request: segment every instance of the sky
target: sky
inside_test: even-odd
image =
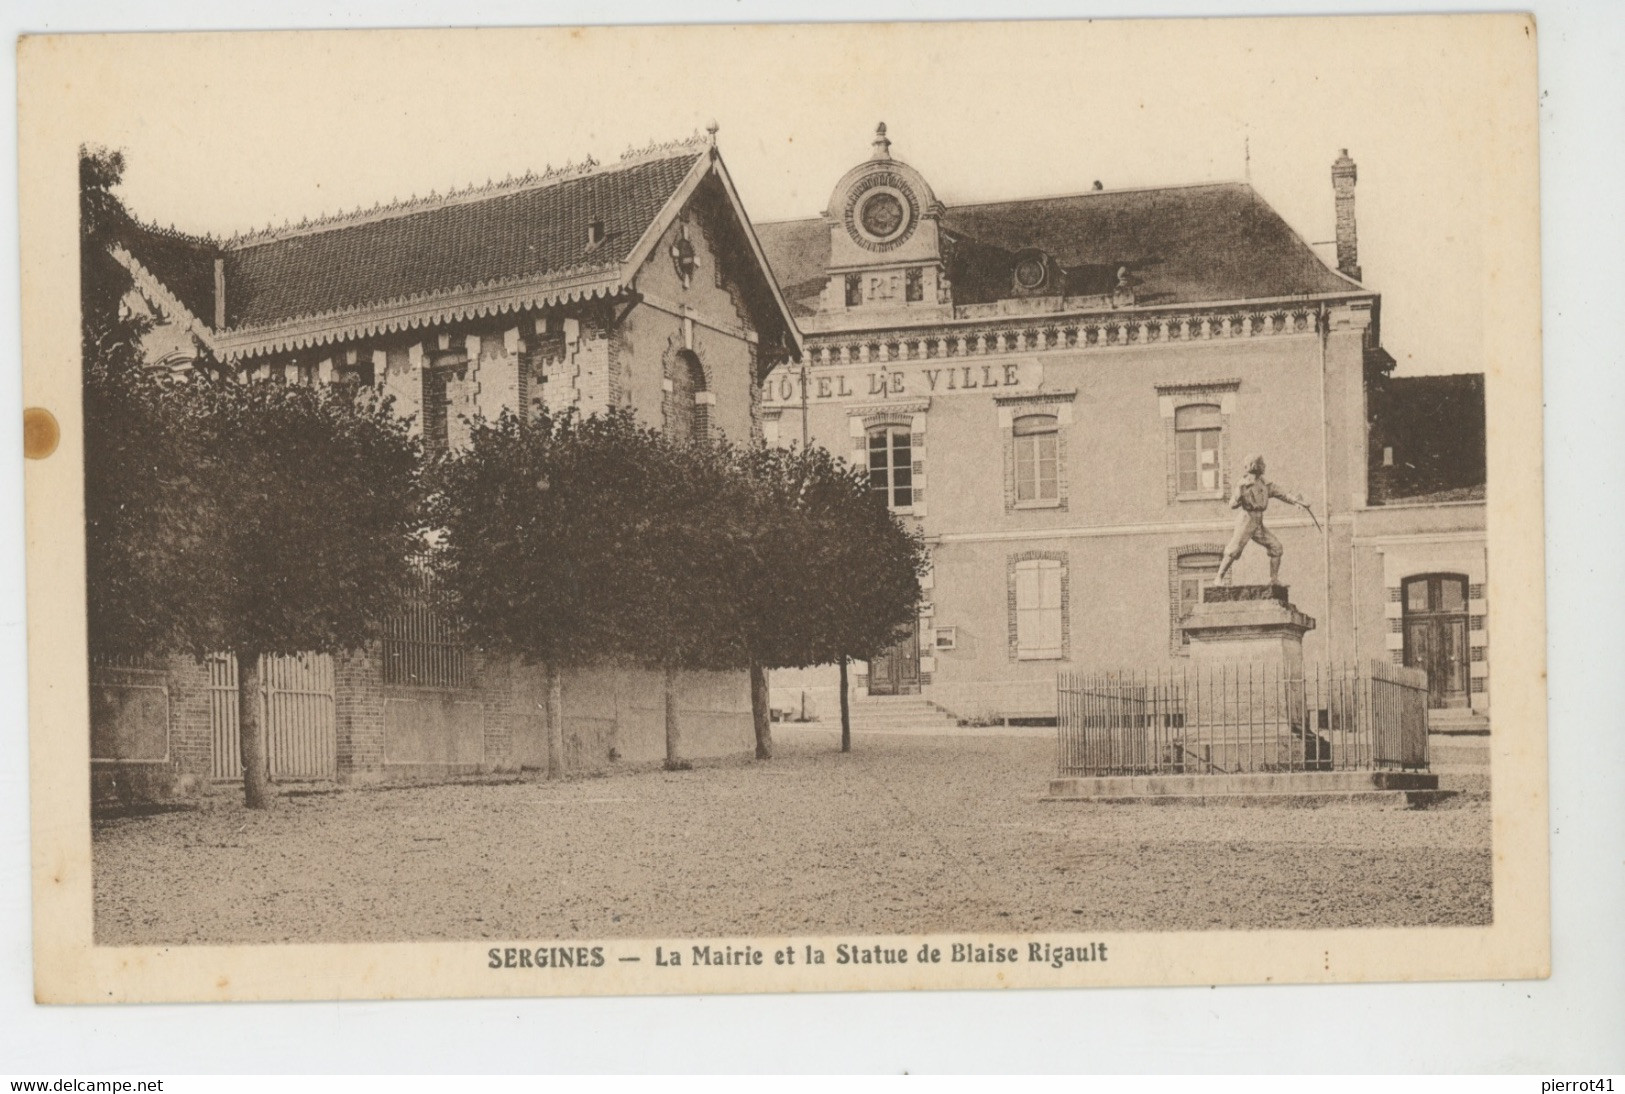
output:
[[[1476,104],[1493,71],[1462,30],[1435,19],[978,24],[583,29],[579,31],[347,32],[124,38],[66,94],[84,101],[82,141],[122,149],[128,162],[122,196],[141,218],[195,232],[230,233],[582,159],[612,160],[629,147],[689,135],[716,121],[724,157],[754,221],[817,216],[842,172],[867,156],[876,121],[887,122],[895,156],[919,169],[948,204],[1087,191],[1097,178],[1111,189],[1246,178],[1308,242],[1334,238],[1330,162],[1346,147],[1358,164],[1357,217],[1365,283],[1383,294],[1384,343],[1406,373],[1482,370],[1479,279],[1485,224],[1482,163],[1494,138]]]

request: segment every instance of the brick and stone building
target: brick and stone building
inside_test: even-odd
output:
[[[797,352],[799,335],[717,149],[712,136],[652,147],[605,166],[593,163],[219,241],[128,223],[113,251],[135,279],[130,304],[153,315],[156,325],[146,348],[153,363],[184,370],[203,351],[240,374],[290,383],[371,386],[389,393],[432,451],[464,443],[471,419],[510,410],[630,408],[647,424],[685,435],[760,438],[762,379]],[[540,673],[465,649],[445,620],[421,605],[390,621],[384,641],[360,654],[279,659],[265,674],[271,775],[282,778],[371,778],[544,765],[546,742]],[[187,660],[99,667],[93,673],[93,760],[103,789],[160,790],[237,777],[235,664],[224,654],[204,665]],[[566,768],[588,770],[664,757],[662,690],[658,674],[609,666],[565,674],[564,687]],[[695,673],[680,680],[684,747],[693,758],[749,753],[753,743],[744,674]]]
[[[1333,165],[1338,267],[1331,267],[1244,182],[1111,190],[1098,183],[1074,195],[988,203],[945,204],[921,173],[894,157],[883,125],[868,157],[839,177],[822,216],[758,226],[770,261],[806,335],[805,358],[776,368],[764,385],[765,431],[770,442],[822,444],[862,465],[895,511],[924,530],[933,564],[916,631],[859,671],[867,695],[917,693],[964,719],[1054,716],[1056,670],[1154,664],[1188,656],[1179,624],[1215,573],[1235,519],[1227,499],[1248,455],[1265,454],[1270,478],[1309,498],[1324,534],[1305,512],[1277,503],[1268,522],[1286,546],[1284,582],[1317,625],[1304,644],[1309,660],[1388,658],[1438,669],[1435,637],[1466,657],[1438,705],[1484,712],[1488,705],[1481,402],[1449,412],[1465,416],[1456,436],[1480,444],[1476,485],[1448,498],[1398,482],[1372,449],[1368,407],[1380,387],[1392,429],[1407,381],[1388,381],[1394,360],[1381,348],[1381,295],[1360,282],[1354,219],[1355,164],[1344,152]],[[1262,581],[1268,564],[1257,546],[1237,566],[1236,582]],[[828,683],[817,671],[775,677],[785,692]]]

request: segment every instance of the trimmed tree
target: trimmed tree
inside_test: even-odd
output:
[[[639,661],[659,667],[663,671],[668,770],[689,766],[682,753],[677,684],[681,671],[743,668],[745,657],[734,622],[740,597],[741,558],[751,550],[750,529],[737,515],[745,493],[730,447],[707,440],[677,441],[650,431],[641,518],[630,540],[628,577],[641,583],[636,609],[636,626],[628,630],[627,652]]]
[[[821,557],[821,584],[828,590],[819,619],[823,643],[834,650],[840,673],[840,698],[843,753],[852,749],[847,665],[854,659],[869,659],[897,640],[901,632],[915,618],[921,596],[920,578],[926,569],[926,550],[920,532],[905,530],[879,493],[870,489],[866,472],[840,464],[836,473],[822,479],[808,501],[816,536],[830,545]]]
[[[230,649],[240,663],[238,709],[246,800],[253,809],[269,805],[266,741],[258,704],[260,656],[359,650],[377,635],[379,622],[398,610],[411,586],[414,560],[424,548],[418,486],[422,467],[420,445],[387,399],[370,390],[353,395],[341,388],[286,385],[265,379],[248,384],[198,377],[192,384],[193,425],[203,440],[211,525],[205,542],[211,567],[192,576],[192,596],[207,607],[206,624],[192,634],[192,650]]]
[[[133,286],[129,273],[108,252],[126,215],[112,191],[122,177],[123,159],[119,153],[87,148],[80,153],[81,307],[88,639],[92,657],[132,657],[181,646],[198,623],[195,603],[185,596],[188,571],[209,562],[202,550],[208,498],[199,480],[198,438],[188,431],[181,383],[144,365],[141,341],[152,327],[148,318],[123,306]]]
[[[471,638],[478,644],[543,667],[546,676],[549,770],[555,776],[563,771],[561,669],[611,658],[634,659],[666,670],[668,763],[680,762],[673,675],[702,647],[683,607],[673,602],[682,590],[672,559],[692,559],[705,518],[684,519],[704,490],[695,477],[702,451],[672,444],[637,423],[627,410],[592,417],[539,415],[529,420],[506,410],[496,421],[475,421],[468,446],[448,457],[436,472],[430,512],[442,539],[434,560],[438,578]]]
[[[866,475],[818,447],[802,450],[759,446],[737,454],[742,489],[730,508],[737,531],[731,563],[733,643],[750,672],[758,758],[769,758],[772,750],[766,669],[839,663],[841,676],[842,749],[850,751],[850,719],[846,695],[846,663],[853,657],[866,658],[890,644],[917,611],[926,556],[920,534],[905,530],[877,493],[869,489]]]
[[[269,805],[266,744],[258,699],[260,656],[358,648],[372,637],[376,622],[395,609],[422,541],[418,508],[420,448],[386,400],[369,391],[355,397],[339,390],[225,380],[213,361],[182,379],[146,367],[140,343],[150,324],[124,307],[131,279],[108,251],[126,214],[112,193],[124,166],[118,153],[84,150],[80,162],[88,625],[92,656],[235,651],[240,663],[239,722],[246,802],[256,809]]]

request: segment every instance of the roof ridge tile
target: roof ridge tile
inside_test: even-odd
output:
[[[626,150],[616,163],[605,164],[588,155],[580,164],[569,162],[557,169],[548,163],[540,173],[530,169],[517,177],[510,174],[501,183],[489,178],[483,185],[475,183],[440,194],[436,189],[420,199],[414,192],[407,200],[392,198],[387,204],[381,201],[370,207],[300,219],[298,224],[288,223],[237,233],[213,243],[227,251],[238,251],[275,242],[441,209],[460,204],[543,189],[579,179],[608,175],[658,161],[699,155],[711,146],[706,139],[697,135]]]

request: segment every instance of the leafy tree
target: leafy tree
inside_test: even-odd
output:
[[[107,252],[125,214],[111,191],[124,166],[117,153],[81,153],[82,336],[84,345],[88,617],[93,654],[235,651],[240,663],[239,715],[246,801],[257,809],[269,805],[264,728],[260,722],[258,670],[260,655],[360,648],[373,635],[375,623],[395,609],[422,544],[418,500],[421,450],[386,398],[331,389],[225,379],[217,362],[179,379],[146,368],[139,344],[148,324],[122,306],[131,281]]]
[[[638,424],[628,410],[589,417],[540,415],[530,420],[505,410],[495,421],[475,421],[468,446],[449,457],[437,472],[430,513],[443,538],[435,562],[439,578],[471,637],[480,644],[543,666],[547,679],[550,772],[562,771],[561,669],[620,657],[658,667],[666,674],[667,764],[680,765],[680,732],[675,702],[675,677],[680,668],[721,667],[701,587],[717,591],[722,581],[707,582],[697,560],[715,556],[718,525],[711,503],[727,478],[727,465],[706,446],[678,444]]]
[[[511,413],[473,426],[470,446],[447,459],[438,472],[431,513],[444,535],[435,566],[473,640],[547,668],[550,771],[561,769],[559,674],[561,667],[620,657],[662,669],[665,679],[667,764],[683,765],[675,680],[682,669],[748,669],[758,758],[771,757],[766,670],[864,657],[886,645],[917,607],[923,547],[868,489],[866,479],[822,450],[796,451],[674,440],[638,424],[627,410],[597,416],[523,419]]]
[[[259,809],[269,805],[266,739],[258,700],[260,656],[359,649],[376,636],[378,623],[398,608],[411,583],[414,560],[424,549],[419,505],[420,447],[388,400],[369,390],[355,395],[338,388],[286,385],[268,379],[245,383],[198,374],[167,405],[194,440],[188,449],[200,458],[194,477],[204,497],[192,527],[167,529],[159,549],[172,548],[182,529],[193,536],[182,597],[190,609],[179,623],[184,647],[200,658],[210,650],[233,650],[239,661],[238,717],[247,805]]]
[[[93,366],[114,370],[134,370],[142,367],[141,339],[152,328],[149,319],[123,306],[133,283],[128,271],[111,256],[110,249],[128,216],[113,191],[121,180],[125,165],[121,152],[81,146],[79,159],[81,280],[80,291],[83,358],[87,369]]]
[[[204,495],[197,477],[197,454],[173,380],[144,366],[142,340],[152,327],[147,317],[124,306],[133,280],[109,251],[127,217],[113,192],[125,167],[120,153],[83,147],[80,154],[81,287],[88,633],[92,656],[135,656],[181,644],[192,625],[185,575],[199,559]]]
[[[843,751],[851,748],[844,674],[847,658],[868,656],[887,645],[917,610],[924,553],[919,535],[906,532],[869,486],[865,476],[821,448],[787,449],[759,446],[737,453],[742,495],[730,504],[730,516],[739,526],[737,550],[728,567],[735,594],[731,602],[734,645],[750,673],[758,758],[772,755],[765,669],[802,667],[839,662],[842,670]]]
[[[612,615],[595,606],[614,591],[603,580],[613,575],[598,552],[625,536],[618,523],[623,511],[601,493],[580,489],[584,453],[568,443],[567,428],[574,423],[545,417],[530,423],[506,409],[496,421],[475,420],[468,445],[442,461],[433,477],[429,517],[439,532],[439,545],[432,557],[436,576],[467,634],[479,645],[543,666],[546,676],[549,774],[563,771],[561,669],[619,645]]]
[[[753,548],[752,529],[739,519],[739,506],[746,496],[730,447],[705,440],[677,442],[651,431],[641,512],[629,544],[627,578],[640,584],[639,608],[641,625],[630,631],[627,651],[640,661],[663,669],[668,767],[686,767],[680,744],[681,724],[677,706],[677,678],[682,670],[720,670],[744,667],[747,658],[735,626],[744,569],[738,561]]]

